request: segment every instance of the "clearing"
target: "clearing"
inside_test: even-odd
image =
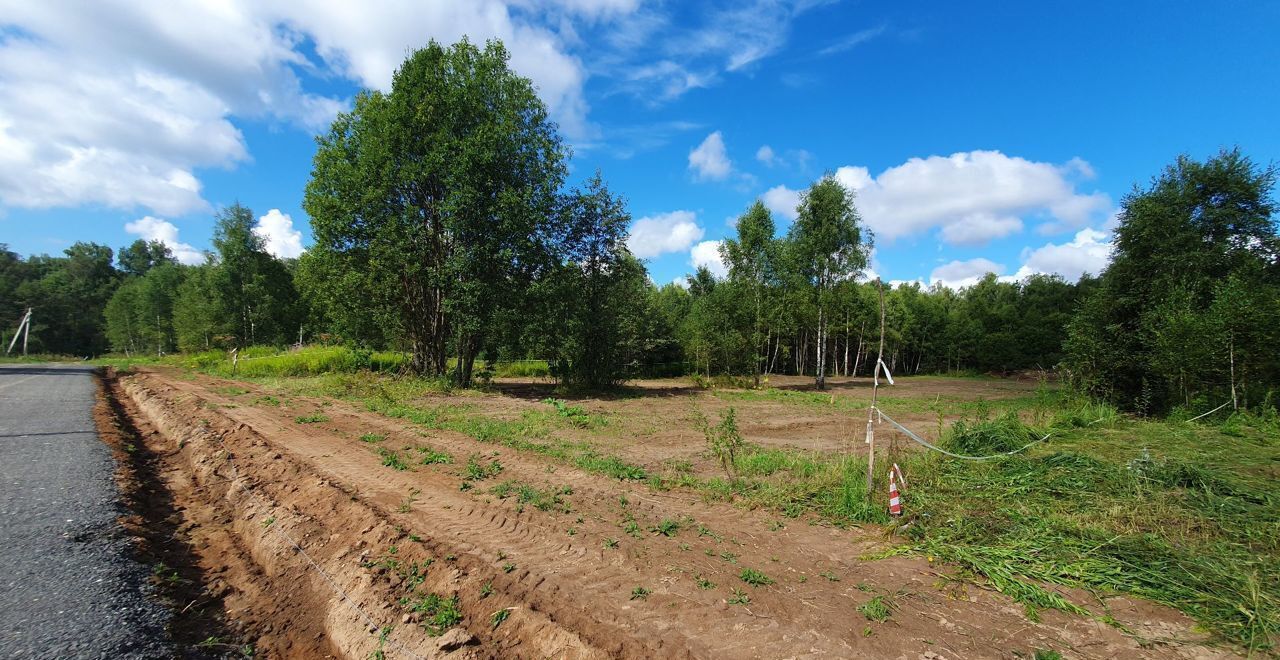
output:
[[[867,379],[834,379],[828,392],[813,392],[810,379],[775,377],[768,390],[702,390],[681,379],[640,381],[614,397],[555,399],[551,385],[531,380],[502,380],[490,392],[450,391],[427,382],[365,374],[229,380],[181,369],[154,368],[105,376],[122,436],[171,499],[171,530],[198,568],[196,596],[174,625],[192,616],[227,635],[208,643],[237,649],[248,643],[268,657],[813,657],[994,658],[1231,657],[1236,652],[1180,611],[1126,594],[1038,582],[1035,593],[1015,601],[963,566],[907,549],[909,529],[851,521],[884,519],[879,492],[871,502],[848,486],[865,474],[864,426],[871,389]],[[1061,401],[1057,390],[1032,380],[907,377],[880,396],[884,409],[931,440],[961,418],[985,419],[1008,411],[1030,421]],[[731,406],[749,451],[738,459],[736,484],[706,447],[703,424],[717,425]],[[877,430],[892,458],[904,462],[919,454],[885,424]]]

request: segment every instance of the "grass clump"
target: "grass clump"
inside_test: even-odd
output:
[[[739,577],[744,582],[753,586],[767,586],[773,584],[774,580],[758,570],[750,568],[744,568]]]
[[[384,441],[387,437],[384,435],[371,433],[367,433],[360,436],[359,440],[366,443],[378,443]]]
[[[421,624],[430,636],[438,636],[461,622],[463,618],[459,599],[457,595],[447,598],[432,593],[424,596],[415,601],[411,601],[409,610],[422,616]]]
[[[863,614],[867,620],[879,622],[887,621],[890,617],[892,612],[890,602],[882,595],[877,595],[865,603],[857,607],[857,610]]]
[[[398,452],[379,446],[378,451],[383,466],[389,467],[398,471],[404,471],[409,469],[409,466]]]
[[[313,414],[301,416],[296,416],[294,419],[295,423],[300,424],[322,423],[330,421],[329,417],[321,413],[313,413]]]
[[[664,519],[657,524],[648,529],[655,534],[670,537],[676,536],[681,528],[680,522],[673,519]]]
[[[526,483],[512,480],[501,483],[493,487],[490,492],[500,499],[506,499],[514,496],[519,504],[529,504],[542,511],[554,511],[564,513],[570,512],[570,507],[564,496],[572,494],[572,489],[567,486],[556,488],[538,488]]]

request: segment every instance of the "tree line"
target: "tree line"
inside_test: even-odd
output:
[[[881,304],[886,319],[885,362],[895,375],[965,371],[1059,370],[1082,389],[1133,410],[1155,413],[1229,394],[1239,406],[1264,401],[1280,379],[1280,250],[1274,217],[1275,168],[1258,166],[1234,149],[1202,162],[1181,157],[1146,188],[1135,188],[1121,203],[1113,263],[1102,273],[1073,282],[1038,274],[1014,283],[991,275],[961,290],[910,283],[891,287],[864,277],[873,237],[858,215],[855,195],[826,174],[803,192],[795,220],[781,235],[768,208],[757,200],[737,221],[735,234],[721,244],[725,278],[702,267],[680,284],[655,285],[627,246],[630,213],[598,172],[578,187],[566,188],[568,152],[530,82],[507,68],[508,53],[498,41],[479,47],[464,41],[451,46],[432,43],[408,56],[387,93],[367,91],[320,138],[304,200],[316,243],[297,260],[277,260],[253,231],[253,212],[238,203],[216,214],[213,247],[203,265],[180,266],[162,243],[138,241],[114,253],[108,246],[78,242],[61,257],[22,257],[0,248],[0,315],[15,322],[26,306],[37,307],[31,334],[33,350],[67,354],[148,354],[315,341],[406,352],[412,372],[470,385],[480,364],[526,358],[546,359],[554,376],[569,386],[603,388],[638,376],[692,374],[761,380],[771,374],[807,374],[820,389],[829,375],[869,375],[878,350]]]

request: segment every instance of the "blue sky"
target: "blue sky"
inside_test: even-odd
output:
[[[1280,131],[1273,122],[1280,103],[1280,5],[1266,2],[894,3],[852,2],[648,3],[637,0],[488,0],[418,3],[167,3],[163,6],[110,2],[19,3],[0,0],[0,239],[21,254],[57,253],[78,239],[122,246],[139,236],[164,240],[189,262],[208,248],[214,210],[238,200],[255,209],[271,250],[292,257],[311,243],[301,199],[314,149],[312,139],[361,87],[385,88],[407,49],[437,40],[503,38],[513,55],[512,66],[534,81],[575,154],[571,165],[574,182],[598,168],[635,217],[632,249],[647,259],[655,282],[670,283],[703,262],[714,267],[716,242],[733,231],[730,222],[758,197],[773,209],[781,233],[789,226],[797,193],[827,170],[856,191],[863,217],[876,236],[873,271],[886,278],[963,285],[989,270],[1008,277],[1054,271],[1070,279],[1105,266],[1115,207],[1134,184],[1144,184],[1181,152],[1202,158],[1233,144],[1262,164],[1280,159]]]

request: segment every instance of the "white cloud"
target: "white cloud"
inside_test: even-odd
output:
[[[158,241],[167,246],[175,258],[182,264],[193,265],[204,263],[206,255],[201,251],[186,243],[181,242],[178,237],[179,231],[177,227],[171,223],[162,219],[150,216],[146,216],[137,220],[126,224],[125,231],[148,241]]]
[[[1096,275],[1106,268],[1111,256],[1112,246],[1106,233],[1094,229],[1086,228],[1078,232],[1070,242],[1063,244],[1048,244],[1024,253],[1024,263],[1014,276],[1019,280],[1035,273],[1058,274],[1070,281],[1078,280],[1084,272]]]
[[[694,245],[690,252],[690,264],[694,267],[706,267],[715,275],[720,278],[727,277],[728,269],[722,260],[719,251],[721,241],[709,240]]]
[[[940,236],[945,242],[955,245],[981,245],[993,240],[1021,232],[1024,225],[1019,218],[1011,216],[1000,216],[980,212],[963,216],[948,224],[943,225],[940,230]]]
[[[771,211],[790,220],[794,221],[798,215],[797,208],[801,199],[801,191],[791,189],[783,185],[778,185],[765,192],[761,199],[762,203]]]
[[[984,258],[976,258],[963,261],[955,260],[936,268],[931,272],[929,280],[930,285],[938,284],[957,289],[974,285],[988,273],[1002,274],[1006,270],[1004,266]]]
[[[35,208],[99,205],[123,209],[142,207],[164,216],[207,210],[196,174],[200,168],[232,167],[249,159],[245,142],[232,118],[290,123],[309,131],[322,129],[349,100],[307,92],[302,84],[305,76],[346,78],[362,86],[386,90],[409,49],[423,46],[430,37],[451,44],[466,35],[476,43],[498,37],[510,50],[512,68],[531,79],[569,140],[588,139],[596,130],[587,120],[588,108],[583,91],[588,71],[559,34],[571,32],[571,23],[549,23],[557,16],[588,21],[619,19],[637,7],[635,0],[565,0],[554,6],[525,7],[524,0],[408,3],[385,1],[356,4],[304,0],[298,2],[136,3],[106,0],[69,7],[64,3],[4,2],[4,36],[0,40],[0,193],[0,205]]]
[[[702,238],[705,232],[696,222],[696,215],[693,211],[678,210],[672,212],[642,217],[633,223],[627,243],[629,249],[637,257],[643,259],[656,257],[666,253],[685,251],[696,241]]]
[[[1020,232],[1025,218],[1045,218],[1051,229],[1078,228],[1105,214],[1112,207],[1106,194],[1077,192],[1077,180],[1093,174],[1087,163],[1077,158],[1060,165],[1007,156],[997,151],[959,152],[947,157],[913,158],[872,178],[866,167],[847,166],[837,169],[835,177],[856,192],[858,210],[879,239],[888,241],[936,230],[947,243],[974,245]]]
[[[732,164],[727,156],[722,134],[719,130],[708,135],[701,144],[690,152],[688,158],[688,167],[695,171],[695,175],[698,180],[725,180],[732,171]]]
[[[300,231],[295,229],[290,215],[282,213],[277,209],[271,209],[266,215],[259,217],[257,223],[253,229],[253,233],[262,238],[267,252],[279,258],[298,258],[304,250],[302,243],[302,235]]]
[[[763,145],[756,151],[756,159],[767,166],[772,166],[775,158],[775,154],[772,148],[768,145]]]

